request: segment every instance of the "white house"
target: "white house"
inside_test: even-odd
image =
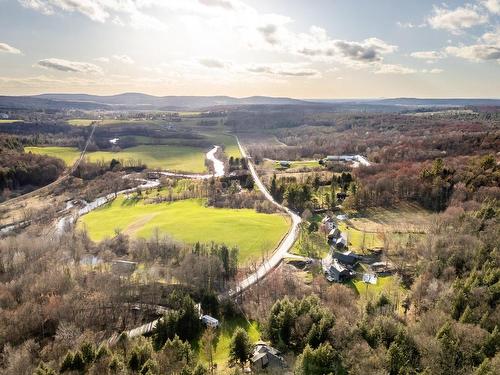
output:
[[[200,318],[200,319],[207,327],[218,328],[219,324],[219,321],[215,318],[212,317],[208,315],[202,315]]]

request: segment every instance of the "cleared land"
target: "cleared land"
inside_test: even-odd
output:
[[[21,120],[7,119],[6,119],[0,119],[0,124],[7,123],[23,122],[25,121]]]
[[[353,226],[361,230],[373,232],[423,232],[427,230],[431,224],[434,215],[428,211],[415,204],[405,203],[392,208],[383,208],[379,207],[363,211],[356,214],[356,217],[350,220]]]
[[[146,238],[150,237],[156,228],[180,241],[193,244],[199,241],[208,242],[224,243],[229,246],[238,246],[240,250],[240,261],[244,263],[251,259],[260,259],[263,253],[272,251],[287,231],[289,224],[284,216],[276,214],[271,215],[259,213],[250,209],[224,209],[205,207],[203,200],[199,199],[182,200],[171,203],[149,204],[119,196],[115,201],[82,217],[79,221],[79,228],[86,228],[91,239],[98,241],[114,235],[116,229],[122,230],[130,235]]]
[[[88,126],[93,122],[97,120],[89,119],[71,119],[67,121],[68,123],[69,124],[73,126]]]
[[[81,152],[75,147],[68,147],[50,146],[45,147],[25,147],[25,152],[30,152],[34,154],[41,154],[62,159],[66,165],[72,165],[79,157]]]
[[[110,162],[113,158],[121,161],[125,164],[129,161],[139,161],[145,164],[150,168],[155,168],[167,170],[198,173],[202,173],[206,171],[205,162],[205,150],[201,148],[195,147],[171,145],[156,145],[154,146],[142,145],[124,149],[118,152],[102,151],[92,152],[87,154],[87,158],[93,162],[99,161]]]
[[[384,239],[382,233],[375,233],[362,231],[355,228],[345,222],[339,222],[338,226],[340,231],[347,236],[348,247],[354,251],[358,252],[362,252],[367,249],[377,247],[384,247]]]
[[[107,163],[114,159],[121,161],[124,165],[139,161],[145,164],[150,168],[156,168],[165,170],[189,172],[194,173],[203,173],[206,171],[205,160],[205,152],[204,148],[186,146],[172,145],[156,145],[154,146],[144,145],[124,149],[118,152],[104,151],[90,152],[86,153],[86,158],[93,162],[101,161]],[[67,165],[73,164],[80,154],[79,149],[72,147],[25,147],[26,152],[30,152],[52,156],[64,160]]]

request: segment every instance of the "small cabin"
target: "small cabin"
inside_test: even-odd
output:
[[[208,327],[214,328],[218,328],[219,327],[219,323],[218,319],[212,317],[208,315],[202,315],[200,318],[201,321]]]

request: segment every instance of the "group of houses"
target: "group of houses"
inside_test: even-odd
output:
[[[345,282],[356,276],[356,268],[359,263],[365,264],[370,272],[368,275],[372,275],[369,280],[376,280],[376,276],[384,276],[394,273],[394,266],[389,261],[380,261],[383,249],[379,248],[371,249],[369,254],[361,255],[354,253],[348,249],[348,241],[347,234],[341,231],[333,217],[326,215],[321,222],[321,228],[324,233],[327,233],[327,240],[330,247],[330,251],[327,257],[322,260],[322,266],[327,280],[331,282]],[[346,215],[340,215],[335,219],[340,220],[346,220]]]

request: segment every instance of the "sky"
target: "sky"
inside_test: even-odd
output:
[[[227,95],[241,97],[260,95],[303,98],[460,97],[500,98],[500,0],[445,1],[411,0],[0,0],[0,95],[27,95],[51,92],[82,93],[108,95],[126,92],[141,92],[154,95]]]

